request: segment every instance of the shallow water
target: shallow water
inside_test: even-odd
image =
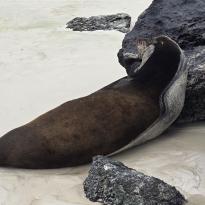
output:
[[[64,30],[66,22],[77,16],[86,16],[102,14],[110,14],[120,12],[126,12],[133,16],[133,23],[139,15],[152,1],[138,0],[119,1],[115,0],[42,0],[34,0],[8,1],[0,0],[0,54],[0,91],[1,95],[0,108],[0,136],[12,129],[26,123],[41,114],[68,100],[88,94],[125,75],[125,70],[118,64],[117,52],[121,45],[124,34],[116,31],[76,32]],[[172,128],[158,139],[120,154],[114,157],[129,166],[150,175],[158,177],[175,186],[184,193],[190,204],[203,205],[205,204],[205,130],[205,123],[197,123]],[[85,205],[94,204],[85,199],[81,184],[88,173],[89,165],[81,167],[38,171],[0,168],[0,205],[14,205],[18,204],[25,205]]]

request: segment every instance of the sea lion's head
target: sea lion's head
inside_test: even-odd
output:
[[[148,61],[151,62],[155,63],[158,61],[165,65],[170,61],[171,62],[175,61],[179,61],[181,50],[177,43],[173,41],[173,40],[166,36],[160,36],[151,39],[147,39],[139,40],[136,43],[136,47],[138,55],[137,54],[138,62],[140,59],[140,64],[137,63],[132,65],[134,66],[128,71],[128,75],[131,77],[135,77],[138,73],[138,72],[142,70],[144,66]]]
[[[128,76],[132,76],[134,70],[142,64],[142,61],[143,55],[147,49],[150,45],[159,46],[160,46],[160,42],[171,42],[177,44],[170,39],[169,37],[162,35],[163,36],[155,37],[151,37],[151,36],[143,38],[137,38],[139,39],[132,42],[135,46],[131,46],[132,49],[130,50],[128,49],[125,53],[124,49],[120,49],[118,53],[118,55],[119,63],[125,68],[128,75]],[[127,45],[128,47],[130,46],[128,45]],[[151,51],[152,53],[152,50]]]

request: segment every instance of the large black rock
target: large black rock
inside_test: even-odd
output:
[[[69,28],[75,31],[87,31],[106,30],[117,30],[124,33],[129,32],[130,28],[131,18],[128,14],[122,13],[117,13],[119,14],[108,15],[92,16],[88,18],[82,17],[77,17],[67,23],[67,28]]]
[[[84,190],[87,198],[94,202],[101,202],[106,205],[180,205],[185,204],[186,201],[182,195],[177,191],[175,187],[171,186],[159,179],[145,175],[144,174],[133,169],[128,168],[120,162],[113,160],[107,158],[102,156],[98,156],[93,158],[93,163],[89,172],[89,176],[87,178],[84,183]]]
[[[148,9],[140,16],[133,29],[133,30],[126,35],[123,41],[122,46],[118,54],[119,61],[122,66],[125,67],[128,74],[132,73],[133,69],[141,63],[140,55],[138,53],[136,45],[139,40],[147,40],[147,43],[153,37],[160,35],[167,35],[176,41],[184,50],[189,60],[188,64],[189,70],[187,92],[184,108],[178,121],[187,122],[201,120],[205,120],[205,46],[205,0],[154,0]]]

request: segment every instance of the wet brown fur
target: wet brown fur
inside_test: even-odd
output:
[[[27,168],[53,168],[78,165],[86,163],[90,161],[95,154],[107,155],[117,150],[127,144],[156,120],[160,114],[159,98],[166,85],[169,83],[176,71],[177,64],[173,65],[175,71],[167,65],[166,52],[164,62],[155,62],[156,56],[153,56],[153,62],[148,63],[136,77],[132,79],[128,77],[123,78],[88,96],[67,102],[56,108],[48,112],[27,124],[11,131],[5,135],[0,140],[0,166]],[[153,68],[153,63],[164,64],[163,73],[160,66]]]

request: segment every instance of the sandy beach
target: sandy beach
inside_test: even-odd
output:
[[[129,0],[125,1],[111,0],[42,0],[19,0],[0,0],[0,43],[1,47],[0,64],[0,91],[1,95],[0,108],[0,136],[11,130],[32,120],[41,114],[69,100],[86,95],[126,75],[124,68],[118,62],[117,53],[121,45],[124,34],[117,31],[76,32],[65,29],[66,23],[73,18],[79,16],[86,16],[124,12],[130,14],[134,23],[139,15],[149,6],[152,0]],[[190,205],[205,205],[205,123],[193,123],[172,127],[165,133],[157,139],[117,155],[113,158],[121,161],[130,167],[159,178],[175,186],[184,194]],[[94,204],[86,199],[83,192],[82,185],[89,169],[89,164],[81,167],[39,171],[0,168],[0,205],[89,205]]]

